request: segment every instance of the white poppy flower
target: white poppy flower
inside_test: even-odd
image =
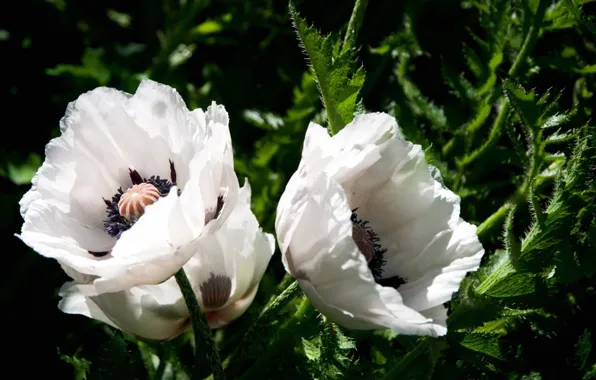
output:
[[[299,281],[300,286],[316,308],[336,323],[352,329],[390,328],[398,334],[439,336],[445,334],[447,314],[443,304],[450,300],[466,273],[477,269],[484,251],[476,235],[476,227],[460,219],[460,199],[433,177],[420,146],[406,141],[399,135],[395,118],[382,112],[358,116],[333,138],[319,125],[311,123],[307,131],[300,166],[290,180],[279,202],[276,221],[276,229],[285,268]]]
[[[87,295],[121,291],[137,285],[149,285],[161,283],[178,271],[195,254],[190,249],[179,249],[189,243],[215,233],[234,210],[239,186],[234,171],[227,112],[223,106],[212,104],[205,113],[200,109],[190,112],[174,88],[144,79],[134,95],[108,88],[98,88],[82,95],[69,105],[60,125],[61,135],[47,144],[45,161],[33,179],[31,190],[21,199],[21,213],[25,221],[19,238],[43,256],[56,259],[70,276],[79,282]]]
[[[250,188],[247,183],[240,191],[239,202],[221,228],[205,240],[200,239],[184,248],[193,252],[193,256],[183,267],[188,278],[196,294],[202,311],[206,312],[210,328],[217,328],[228,324],[245,312],[254,298],[261,278],[274,251],[274,236],[262,232],[255,217],[250,210]],[[86,296],[76,282],[66,283],[59,294],[63,297],[59,305],[62,311],[72,314],[81,314],[101,321],[141,338],[152,340],[165,340],[173,338],[191,326],[190,315],[180,290],[173,277],[158,285],[143,285],[117,292],[91,296]]]

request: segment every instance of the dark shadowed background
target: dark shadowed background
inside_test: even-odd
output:
[[[260,0],[115,1],[25,0],[14,2],[0,14],[2,136],[0,140],[0,228],[2,232],[0,303],[3,348],[2,369],[24,378],[48,375],[64,378],[73,377],[73,367],[60,354],[89,359],[95,366],[108,350],[121,350],[124,360],[141,360],[139,354],[113,344],[112,331],[84,317],[62,314],[57,308],[59,286],[68,279],[55,261],[38,256],[14,236],[22,225],[17,202],[30,186],[31,177],[44,158],[44,145],[58,134],[58,124],[68,103],[84,92],[103,85],[133,93],[142,77],[148,77],[176,88],[191,108],[206,108],[213,100],[224,105],[229,113],[238,176],[251,180],[254,210],[265,230],[272,232],[276,203],[287,180],[298,165],[303,136],[309,120],[321,118],[322,106],[291,23],[286,1]],[[409,139],[436,150],[434,157],[448,185],[453,185],[463,198],[462,215],[476,225],[494,212],[514,192],[521,171],[516,162],[499,160],[498,152],[473,168],[462,185],[454,172],[456,154],[441,154],[441,147],[453,136],[452,130],[468,121],[475,111],[445,85],[445,72],[471,77],[464,46],[476,46],[470,32],[490,40],[473,1],[461,3],[455,0],[370,1],[357,43],[361,46],[358,59],[368,73],[362,94],[363,106],[369,111],[388,111],[395,115]],[[558,298],[552,298],[552,309],[561,315],[551,328],[558,334],[539,333],[530,325],[520,324],[517,335],[507,338],[527,347],[525,355],[502,366],[527,374],[534,372],[576,375],[572,349],[583,328],[593,322],[596,297],[591,279],[561,288]],[[533,50],[534,64],[541,68],[519,79],[528,87],[535,88],[539,95],[550,88],[561,91],[560,106],[567,109],[579,101],[586,110],[594,104],[594,74],[576,69],[596,62],[596,49],[577,28],[563,27],[546,31]],[[344,31],[352,10],[352,1],[296,1],[297,9],[306,20],[325,33]],[[246,326],[285,273],[276,252],[252,309],[230,329],[230,335]],[[460,366],[469,378],[500,377],[487,370],[482,358],[453,349],[447,354],[465,363]],[[505,75],[522,40],[511,40],[504,50],[503,63],[496,71],[497,81]],[[415,100],[421,96],[442,107],[445,122],[435,119]],[[487,251],[499,247],[500,230],[484,241]],[[413,92],[395,72],[404,71],[421,95]],[[116,372],[110,378],[144,378],[141,373]],[[582,307],[569,306],[566,295],[572,293]],[[188,346],[180,348],[182,361],[188,361],[190,353]],[[594,12],[596,3],[584,5],[584,12]],[[407,54],[408,66],[398,66]],[[479,142],[489,133],[479,132]],[[495,117],[494,108],[487,124]]]

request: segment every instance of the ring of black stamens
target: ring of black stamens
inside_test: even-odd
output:
[[[104,221],[104,229],[109,235],[119,239],[123,232],[131,228],[137,220],[129,220],[120,215],[118,204],[125,191],[120,187],[110,201],[105,199],[107,217]],[[170,159],[170,171],[171,181],[159,176],[152,176],[148,178],[144,178],[139,174],[137,170],[129,169],[129,173],[132,184],[135,185],[142,183],[147,183],[155,186],[162,196],[167,195],[172,187],[176,185],[176,173],[174,164]],[[178,189],[178,195],[181,195],[181,189]]]
[[[387,249],[382,248],[379,242],[380,240],[376,233],[369,225],[369,221],[358,218],[357,212],[357,208],[352,210],[351,221],[363,228],[368,235],[370,240],[373,244],[374,252],[373,256],[368,265],[377,283],[384,286],[390,286],[397,289],[399,286],[406,283],[405,279],[397,276],[387,279],[382,279],[381,277],[383,273],[383,268],[386,263],[384,259],[384,255],[387,251]]]

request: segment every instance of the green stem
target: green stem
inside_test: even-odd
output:
[[[540,0],[536,11],[533,17],[532,24],[528,31],[521,48],[516,57],[508,73],[509,78],[514,78],[518,76],[523,66],[535,44],[538,38],[543,19],[547,8],[547,0]],[[462,170],[487,152],[489,148],[496,144],[503,132],[505,123],[511,110],[509,101],[505,98],[501,109],[489,134],[487,141],[475,151],[463,158],[460,164],[460,170]]]
[[[368,0],[356,0],[353,10],[346,32],[343,44],[343,51],[353,48],[355,45],[358,33],[364,19],[364,15]]]
[[[508,99],[504,99],[502,106],[488,137],[484,144],[461,160],[460,165],[460,170],[462,170],[482,156],[494,145],[495,145],[503,133],[505,124],[508,119],[511,109]]]
[[[508,77],[516,77],[519,73],[522,67],[534,46],[538,38],[543,19],[548,5],[546,0],[540,0],[533,18],[532,24],[520,50],[515,60],[508,73]]]
[[[514,204],[509,202],[499,208],[495,213],[490,216],[482,223],[478,226],[477,230],[477,234],[480,240],[482,241],[488,238],[489,234],[494,231],[497,227],[501,227],[504,221]]]
[[[167,359],[165,353],[160,359],[159,365],[155,374],[155,375],[154,379],[159,380],[161,380],[163,377],[167,364]]]
[[[302,322],[310,321],[310,316],[317,316],[319,313],[313,313],[314,309],[307,298],[304,298],[294,315],[288,319],[279,327],[277,336],[274,338],[265,352],[254,364],[243,373],[241,379],[248,379],[259,378],[259,374],[263,374],[266,366],[273,361],[272,356],[278,355],[286,349],[294,346],[287,344],[289,334]]]
[[[265,307],[256,320],[245,334],[242,340],[232,354],[225,360],[226,372],[228,376],[232,378],[234,373],[238,370],[249,349],[256,339],[269,324],[272,318],[277,315],[279,311],[295,298],[300,289],[297,281],[294,281],[277,297]]]
[[[406,368],[412,362],[421,355],[427,351],[427,345],[431,339],[426,337],[419,340],[419,341],[397,364],[387,371],[382,379],[387,380],[399,379],[401,374]]]
[[[176,273],[175,278],[179,286],[190,313],[195,340],[195,361],[193,375],[193,379],[201,379],[208,375],[212,372],[215,380],[225,379],[225,376],[217,349],[210,329],[204,314],[201,312],[199,303],[183,268]],[[203,344],[203,350],[198,349]],[[209,366],[205,371],[205,365]]]

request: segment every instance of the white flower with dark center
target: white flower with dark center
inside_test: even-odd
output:
[[[172,88],[144,79],[134,95],[108,88],[98,88],[82,95],[69,106],[60,124],[61,134],[47,145],[45,161],[34,177],[32,189],[21,199],[21,213],[25,221],[19,238],[41,255],[56,259],[68,274],[79,282],[78,288],[90,296],[129,289],[134,286],[158,284],[173,276],[196,252],[184,247],[191,243],[195,245],[217,233],[235,209],[239,186],[233,167],[233,160],[227,113],[223,106],[212,104],[205,113],[200,109],[189,111],[179,94]]]
[[[195,253],[183,267],[196,295],[202,311],[206,312],[209,326],[215,328],[225,326],[244,313],[254,299],[261,278],[274,251],[274,240],[272,235],[263,233],[250,209],[250,188],[247,183],[240,191],[239,202],[220,229],[203,241],[199,240],[183,248]],[[117,292],[91,296],[86,296],[75,281],[65,284],[61,291],[62,300],[59,305],[60,309],[67,313],[84,315],[101,321],[141,338],[160,341],[173,338],[191,326],[190,315],[180,290],[173,277],[158,285],[143,285]]]
[[[311,123],[306,134],[301,162],[297,171],[290,180],[278,205],[276,227],[283,263],[318,310],[335,322],[348,328],[359,329],[390,328],[398,334],[439,336],[446,333],[447,310],[444,305],[457,290],[466,273],[477,269],[484,251],[476,235],[476,228],[460,218],[460,198],[444,187],[427,164],[421,147],[404,140],[399,134],[395,119],[387,114],[375,113],[358,116],[333,138],[319,125]]]

